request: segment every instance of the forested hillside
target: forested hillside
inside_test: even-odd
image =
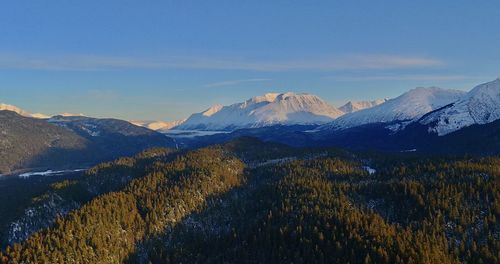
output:
[[[157,132],[141,127],[136,126],[128,122],[114,119],[99,119],[83,117],[67,117],[57,116],[48,120],[25,117],[11,111],[0,111],[0,174],[8,174],[18,170],[34,169],[77,168],[87,167],[101,162],[115,159],[121,156],[133,155],[148,148],[157,147],[175,147],[173,140]]]
[[[64,217],[59,217],[51,227],[36,233],[24,242],[7,247],[0,256],[3,263],[200,263],[487,263],[498,263],[500,259],[500,224],[497,220],[500,216],[500,159],[496,157],[480,158],[429,158],[406,155],[396,157],[371,153],[352,153],[335,149],[297,149],[245,138],[225,144],[182,153],[155,149],[135,157],[122,159],[94,167],[83,179],[54,185],[60,191],[70,188],[83,188],[93,194],[93,198]]]
[[[144,151],[132,157],[120,158],[114,161],[100,164],[84,172],[72,173],[68,175],[40,176],[32,176],[27,178],[7,177],[0,179],[0,198],[1,202],[0,219],[0,246],[4,248],[5,245],[23,241],[35,232],[53,224],[56,218],[67,214],[71,211],[80,207],[94,197],[108,192],[122,189],[125,185],[133,179],[144,175],[147,167],[156,160],[161,159],[165,161],[173,159],[178,153],[170,149],[157,148]]]
[[[0,111],[0,154],[2,158],[0,160],[0,174],[4,173],[8,173],[12,170],[28,167],[39,166],[42,162],[48,166],[52,166],[58,163],[62,164],[66,163],[70,158],[82,163],[86,156],[84,152],[86,145],[89,144],[88,140],[65,129],[54,125],[49,124],[45,121],[21,116],[14,112],[8,111]],[[78,156],[77,152],[80,152]]]

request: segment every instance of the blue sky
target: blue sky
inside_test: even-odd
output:
[[[30,111],[51,114],[63,112],[84,113],[91,116],[129,119],[170,120],[186,117],[191,113],[201,111],[216,103],[230,104],[262,93],[291,91],[313,93],[338,106],[347,101],[394,97],[416,86],[436,86],[468,90],[476,84],[492,80],[500,75],[500,1],[233,1],[23,1],[0,2],[0,102],[17,105]]]

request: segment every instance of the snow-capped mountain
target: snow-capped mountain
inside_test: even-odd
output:
[[[262,127],[272,125],[296,125],[321,124],[329,122],[342,115],[342,111],[327,103],[317,96],[309,94],[297,94],[290,92],[286,93],[270,93],[260,96],[254,97],[244,102],[235,104],[228,106],[216,105],[203,112],[191,115],[184,123],[176,127],[176,129],[189,130],[232,130],[240,128],[249,128]]]
[[[0,111],[5,110],[14,112],[22,116],[29,117],[31,117],[41,119],[49,118],[49,116],[39,113],[32,114],[18,107],[12,105],[0,103]]]
[[[340,107],[338,109],[347,114],[348,113],[356,112],[361,110],[370,108],[381,104],[387,101],[387,99],[377,99],[379,100],[369,101],[350,101],[344,105]]]
[[[463,96],[465,92],[457,90],[447,89],[443,89],[434,87],[428,88],[415,88],[393,99],[390,99],[383,103],[373,107],[344,115],[330,123],[320,127],[320,130],[335,129],[343,129],[373,123],[382,123],[398,121],[409,121],[421,117],[425,114],[449,104],[458,100]]]
[[[27,117],[30,117],[40,119],[46,119],[50,118],[50,116],[40,113],[36,113],[32,114],[29,114],[31,115]]]
[[[186,119],[181,119],[183,120],[177,120],[169,122],[165,121],[130,121],[132,124],[148,128],[152,130],[159,131],[164,131],[169,130],[180,125],[186,121]]]
[[[63,113],[56,115],[52,116],[40,113],[31,113],[20,108],[16,106],[7,104],[0,103],[0,111],[3,110],[11,111],[25,117],[30,117],[40,119],[48,119],[55,116],[62,116],[66,117],[77,116],[84,116],[83,114]]]
[[[465,95],[458,101],[448,105],[423,117],[420,121],[420,123],[429,126],[429,131],[434,132],[441,136],[474,124],[486,124],[494,121],[500,118],[500,78],[496,79],[496,80],[486,83],[478,85]]]
[[[18,113],[19,115],[26,116],[30,116],[31,114],[25,111],[24,110],[12,105],[0,103],[0,110],[4,110],[11,111]]]
[[[65,112],[54,116],[53,117],[57,116],[70,117],[74,117],[78,116],[81,117],[85,117],[85,115],[81,113],[77,114]]]

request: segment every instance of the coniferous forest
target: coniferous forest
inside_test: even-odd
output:
[[[227,143],[189,151],[180,151],[158,148],[98,165],[86,171],[83,176],[52,183],[32,200],[33,204],[49,203],[54,196],[59,197],[62,205],[71,205],[67,212],[58,214],[27,237],[15,243],[6,243],[0,254],[0,263],[493,263],[500,263],[500,182],[500,157],[469,157],[421,156],[414,154],[363,153],[326,148],[293,148],[277,144],[261,142],[252,138],[241,138]]]

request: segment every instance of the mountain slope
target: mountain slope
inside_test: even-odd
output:
[[[368,124],[340,130],[330,131],[320,131],[315,133],[311,133],[307,141],[295,141],[307,146],[332,146],[360,150],[369,150],[395,152],[409,152],[422,153],[436,155],[444,154],[463,155],[467,154],[478,155],[500,155],[500,120],[497,121],[482,125],[472,125],[442,136],[428,132],[428,127],[417,122],[413,122],[409,124],[403,129],[395,132],[388,128],[385,123]]]
[[[344,105],[338,108],[343,112],[347,114],[347,113],[351,113],[370,108],[381,104],[387,101],[387,99],[377,99],[379,100],[369,101],[350,101]]]
[[[145,127],[152,130],[159,131],[159,132],[171,129],[180,125],[186,121],[186,119],[180,119],[182,120],[177,120],[169,122],[165,121],[131,121],[132,124],[139,126]]]
[[[144,128],[135,126],[125,121],[112,119],[96,119],[84,117],[66,117],[58,116],[50,119],[50,121],[21,116],[13,111],[0,111],[0,170],[0,174],[9,173],[15,170],[33,168],[54,168],[81,167],[120,156],[133,154],[147,148],[158,146],[174,146],[173,140],[157,132]]]
[[[429,112],[444,106],[460,99],[464,92],[462,91],[432,87],[430,88],[416,88],[409,91],[396,98],[388,100],[380,105],[345,115],[326,125],[320,128],[321,130],[336,129],[343,129],[373,123],[381,123],[399,121],[412,120],[420,117]]]
[[[30,116],[30,113],[13,105],[6,104],[0,103],[0,111],[4,110],[9,111],[11,111],[23,116]]]
[[[39,113],[32,114],[20,108],[13,105],[6,104],[0,103],[0,111],[5,110],[14,112],[22,116],[29,117],[37,118],[42,119],[48,118],[49,116]]]
[[[419,121],[420,123],[429,126],[429,131],[435,132],[439,135],[444,135],[468,126],[475,124],[486,124],[494,121],[500,118],[500,78],[493,81],[479,85],[474,88],[464,96],[460,100],[427,115]]]
[[[257,96],[246,101],[228,106],[217,105],[212,107],[201,113],[194,114],[188,118],[185,122],[176,128],[186,130],[232,130],[242,128],[261,127],[280,124],[287,125],[302,124],[300,125],[313,124],[322,124],[333,120],[344,113],[330,105],[317,96],[308,94],[282,93],[284,94],[273,93],[269,93],[262,96]]]
[[[27,167],[40,166],[42,162],[48,166],[52,166],[57,164],[62,165],[69,159],[76,159],[79,155],[75,152],[84,151],[89,143],[86,139],[63,128],[50,124],[43,120],[25,117],[11,111],[0,111],[0,157],[0,173],[7,173],[13,170]],[[43,156],[50,156],[50,158],[46,158],[39,160]]]
[[[79,116],[56,116],[49,119],[48,122],[68,129],[92,142],[95,148],[103,150],[102,155],[109,159],[118,156],[133,154],[147,148],[162,146],[165,147],[173,147],[175,144],[172,139],[158,132],[142,127],[134,125],[124,120],[112,119],[101,119]]]

